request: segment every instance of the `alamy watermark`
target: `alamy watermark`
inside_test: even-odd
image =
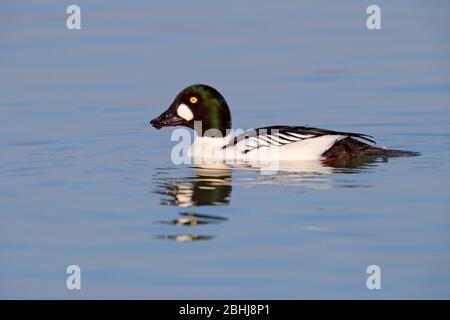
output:
[[[80,290],[81,288],[81,268],[77,265],[69,265],[66,270],[66,273],[70,275],[66,278],[66,288],[69,290]]]
[[[371,5],[367,7],[366,12],[369,16],[366,21],[366,25],[369,30],[377,30],[381,29],[381,8],[377,5]]]
[[[366,273],[370,275],[369,276],[366,281],[366,285],[369,290],[377,289],[377,290],[381,289],[381,268],[377,265],[369,265],[366,270]]]
[[[270,130],[264,129],[246,131],[242,129],[227,129],[224,136],[220,130],[214,129],[210,129],[202,131],[202,121],[195,121],[193,131],[186,128],[177,128],[171,132],[171,140],[178,143],[171,149],[171,161],[176,165],[186,164],[189,165],[198,165],[203,164],[207,161],[215,161],[230,165],[239,164],[245,161],[253,161],[266,164],[266,167],[277,172],[280,159],[280,153],[279,146],[283,145],[279,130],[275,129]]]
[[[66,25],[67,29],[72,30],[81,30],[81,9],[79,5],[71,4],[66,9],[66,13],[70,15],[66,18]],[[377,30],[381,29],[381,9],[379,5],[372,4],[367,7],[366,12],[369,15],[366,20],[366,25],[369,30]]]
[[[66,18],[66,25],[67,29],[72,30],[80,30],[81,28],[81,8],[77,5],[69,5],[66,10],[66,13],[70,15]]]

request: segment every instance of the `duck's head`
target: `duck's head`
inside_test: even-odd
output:
[[[197,120],[201,122],[202,136],[208,129],[215,129],[220,131],[224,137],[227,133],[227,129],[231,129],[231,117],[229,108],[223,96],[215,89],[209,86],[201,84],[195,84],[183,89],[176,97],[168,109],[159,116],[149,122],[157,129],[170,126],[184,126],[194,129],[194,124]]]

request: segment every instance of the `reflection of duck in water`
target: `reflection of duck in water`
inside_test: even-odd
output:
[[[339,159],[327,164],[317,161],[290,161],[274,163],[244,162],[231,166],[220,163],[204,163],[194,168],[196,175],[177,178],[158,178],[158,187],[154,192],[168,197],[161,199],[161,204],[183,207],[193,207],[223,205],[229,204],[232,190],[231,170],[255,170],[255,175],[251,178],[235,181],[241,185],[250,185],[271,183],[284,185],[291,184],[302,185],[309,189],[327,189],[330,181],[326,177],[335,172],[344,174],[360,172],[374,166],[381,161],[388,161],[388,158],[360,157],[355,158]]]
[[[188,177],[179,179],[174,181],[165,179],[159,182],[156,192],[169,197],[161,200],[163,205],[173,205],[181,207],[193,207],[211,205],[225,205],[229,203],[232,189],[231,180],[231,171],[229,167],[224,165],[217,164],[194,169],[196,172],[196,177]]]
[[[173,174],[168,177],[157,177],[158,188],[154,192],[165,196],[161,200],[161,204],[182,207],[195,207],[225,205],[229,204],[232,190],[231,167],[223,164],[203,163],[201,166],[194,168],[195,175],[190,174],[184,177],[173,178]],[[346,161],[342,160],[331,165],[326,165],[319,161],[279,162],[275,168],[271,163],[266,164],[245,162],[233,167],[233,169],[255,171],[253,178],[240,180],[234,182],[245,185],[266,184],[289,185],[296,184],[308,189],[328,189],[332,186],[326,177],[334,172],[347,173],[355,173],[370,167],[379,160],[372,158],[353,158]],[[156,222],[158,223],[189,228],[224,222],[228,219],[214,214],[207,214],[188,211],[178,213],[178,217]],[[184,242],[188,241],[207,240],[213,239],[215,236],[193,233],[182,233],[180,234],[161,234],[156,236],[157,239],[172,240]]]
[[[175,179],[170,179],[158,178],[158,188],[154,191],[165,196],[161,201],[161,204],[182,207],[194,207],[207,206],[228,205],[232,189],[231,180],[231,171],[229,167],[219,164],[211,164],[195,168],[196,175]],[[179,213],[177,218],[164,221],[159,221],[159,223],[187,227],[191,227],[226,222],[227,218],[211,214],[206,214],[189,211]],[[188,233],[184,234],[164,234],[156,236],[157,239],[172,240],[184,242],[188,241],[209,240],[214,237],[210,235],[202,235],[195,233]]]
[[[223,217],[212,215],[201,214],[193,212],[182,212],[178,214],[182,217],[180,217],[169,221],[160,221],[160,223],[165,224],[170,224],[180,226],[193,226],[206,224],[219,223],[229,220]]]
[[[193,212],[182,212],[178,215],[182,216],[175,219],[164,221],[158,221],[158,223],[164,224],[168,224],[178,226],[196,226],[209,224],[220,223],[227,221],[228,219],[220,216],[212,215],[201,214]],[[209,240],[215,237],[208,235],[200,235],[195,233],[187,234],[161,234],[156,236],[157,239],[169,240],[184,241]]]
[[[174,240],[180,242],[194,241],[203,240],[210,240],[214,237],[212,236],[205,235],[191,234],[181,234],[177,235],[158,235],[155,237],[156,239],[167,240]]]

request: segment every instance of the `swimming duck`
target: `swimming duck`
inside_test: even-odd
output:
[[[216,159],[266,160],[313,160],[328,161],[340,158],[346,158],[362,156],[415,156],[419,153],[388,149],[374,146],[375,142],[372,137],[366,134],[336,131],[306,126],[292,126],[274,125],[255,129],[238,134],[233,134],[231,116],[231,112],[225,99],[217,90],[210,86],[202,84],[196,84],[183,89],[176,97],[167,110],[149,122],[157,129],[172,126],[182,126],[194,129],[197,134],[195,139],[188,151],[188,156]]]

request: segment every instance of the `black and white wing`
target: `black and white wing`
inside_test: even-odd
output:
[[[242,153],[247,153],[256,149],[273,146],[281,146],[308,139],[329,135],[336,135],[361,139],[375,144],[373,137],[365,134],[346,132],[342,132],[304,126],[272,126],[268,127],[264,127],[251,130],[237,136],[222,148],[234,147],[239,143],[245,143],[245,147]]]

